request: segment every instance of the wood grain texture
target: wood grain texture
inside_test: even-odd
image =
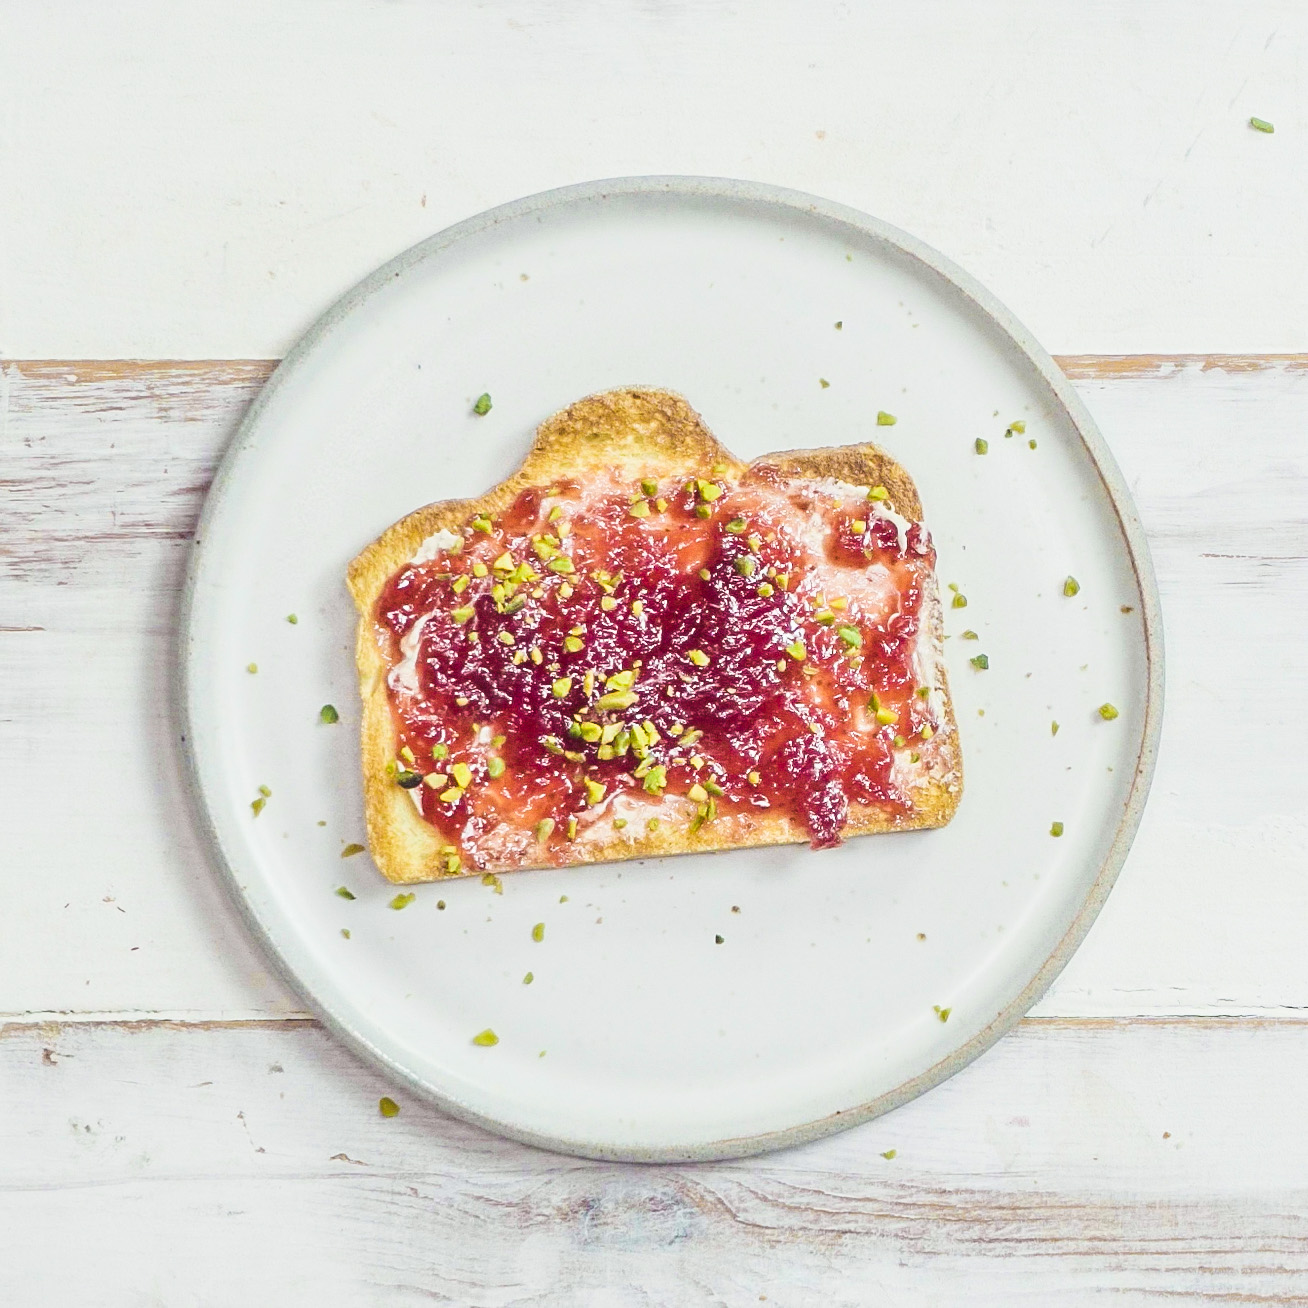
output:
[[[7,800],[6,860],[23,874],[9,878],[0,930],[0,1012],[11,1014],[165,1014],[181,1018],[284,1016],[302,1011],[247,941],[201,852],[181,787],[168,708],[173,635],[186,543],[217,460],[271,363],[9,363],[0,368],[0,660],[0,783]],[[1298,928],[1308,910],[1307,755],[1238,747],[1238,767],[1213,767],[1216,733],[1234,710],[1252,741],[1308,736],[1308,678],[1302,656],[1308,629],[1308,451],[1302,437],[1308,401],[1306,356],[1275,361],[1151,356],[1127,366],[1116,357],[1065,361],[1127,474],[1151,538],[1167,623],[1169,678],[1167,721],[1156,784],[1136,846],[1099,923],[1038,1011],[1043,1014],[1292,1013],[1308,1006],[1308,972]],[[51,740],[75,732],[81,760],[75,803],[51,781]],[[1263,695],[1237,695],[1228,669],[1247,667],[1252,647]]]
[[[672,1305],[1059,1304],[1101,1303],[1287,1304],[1308,1302],[1308,1135],[1300,1091],[1308,1066],[1302,1021],[1266,1023],[1173,1022],[1024,1023],[988,1056],[930,1094],[881,1120],[803,1148],[740,1163],[652,1167],[608,1165],[555,1156],[499,1140],[406,1098],[311,1024],[190,1029],[84,1024],[10,1027],[0,1035],[0,1298],[80,1306],[277,1304]],[[398,1118],[381,1119],[376,1102],[388,1092],[402,1104]]]
[[[1169,349],[1303,350],[1308,347],[1308,263],[1302,239],[1308,115],[1302,84],[1308,13],[1301,0],[1164,0],[1063,5],[1037,0],[940,0],[928,6],[763,0],[591,5],[540,0],[433,4],[235,0],[178,13],[166,0],[127,0],[109,7],[53,0],[7,8],[0,73],[0,350],[14,357],[242,357],[282,354],[316,312],[381,262],[445,225],[527,193],[591,178],[667,172],[746,177],[808,190],[862,208],[927,240],[988,284],[1042,340],[1063,351]],[[1274,122],[1274,136],[1249,129],[1253,114]]]

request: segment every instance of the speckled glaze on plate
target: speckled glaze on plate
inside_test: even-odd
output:
[[[200,821],[246,919],[294,986],[342,1039],[454,1114],[526,1142],[587,1156],[650,1161],[733,1157],[805,1141],[884,1113],[947,1078],[988,1047],[1039,999],[1081,941],[1112,886],[1138,824],[1153,767],[1162,708],[1162,623],[1146,545],[1126,485],[1089,416],[1050,358],[980,285],[922,243],[868,216],[814,197],[743,181],[655,176],[583,184],[513,202],[434,235],[366,278],[306,333],[253,404],[218,473],[195,540],[182,619],[179,715]],[[968,600],[946,610],[946,654],[960,726],[967,788],[948,829],[859,839],[819,854],[797,847],[508,875],[501,895],[475,878],[426,886],[401,910],[366,856],[340,857],[362,834],[352,608],[342,580],[346,562],[385,527],[424,501],[479,494],[518,465],[538,421],[581,395],[630,383],[681,390],[736,455],[876,439],[916,480],[939,554],[939,577]],[[501,1038],[494,1048],[471,1043],[488,1026]],[[261,784],[272,792],[257,818],[250,808]],[[322,703],[340,709],[338,725],[318,721]],[[494,398],[486,417],[471,410],[483,390]]]

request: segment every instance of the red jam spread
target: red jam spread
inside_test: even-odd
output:
[[[388,582],[376,609],[397,725],[395,777],[445,839],[450,869],[569,861],[569,841],[641,836],[658,825],[725,823],[746,831],[752,815],[786,815],[820,848],[838,845],[851,803],[907,814],[912,800],[903,779],[939,726],[914,653],[935,556],[926,530],[890,511],[885,489],[783,477],[765,464],[729,480],[719,466],[692,480],[605,478],[524,490],[504,513],[437,534]]]

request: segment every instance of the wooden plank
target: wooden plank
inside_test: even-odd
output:
[[[368,0],[328,8],[310,0],[178,12],[167,0],[91,5],[11,5],[0,50],[0,176],[0,343],[10,355],[236,357],[282,353],[319,309],[383,260],[451,222],[526,193],[591,177],[671,171],[765,179],[832,196],[917,233],[981,277],[1047,342],[1059,349],[1305,349],[1308,278],[1302,206],[1308,135],[1301,81],[1308,12],[1300,0],[1189,3],[1060,5],[1031,0],[940,0],[929,6],[795,3],[562,5],[549,0],[427,5]],[[1250,130],[1253,113],[1276,124],[1274,136]]]
[[[301,1011],[243,936],[198,845],[180,785],[168,709],[171,645],[186,545],[216,460],[272,364],[255,362],[33,362],[0,367],[0,661],[0,792],[6,796],[5,860],[24,874],[9,878],[0,930],[0,1004],[8,1014],[166,1013],[182,1017],[283,1016]],[[1301,435],[1308,396],[1308,358],[1110,357],[1064,360],[1124,467],[1149,531],[1163,594],[1170,670],[1166,731],[1156,786],[1136,848],[1098,926],[1039,1010],[1043,1014],[1293,1012],[1308,1004],[1299,927],[1308,908],[1307,755],[1235,744],[1238,766],[1214,765],[1215,733],[1236,721],[1258,741],[1308,735],[1303,651],[1308,630],[1308,454]],[[77,739],[77,802],[52,778],[56,747]],[[1259,694],[1234,688],[1229,670],[1251,665]]]
[[[1304,1022],[1026,1022],[985,1057],[937,1090],[880,1121],[794,1151],[729,1164],[650,1167],[597,1164],[522,1148],[452,1120],[397,1091],[311,1024],[209,1028],[75,1024],[8,1028],[0,1040],[0,1301],[70,1305],[444,1303],[465,1305],[686,1304],[1080,1304],[1157,1302],[1290,1304],[1308,1301],[1308,1138],[1301,1088],[1308,1071]],[[389,1092],[403,1107],[398,1118],[382,1120],[376,1101]]]

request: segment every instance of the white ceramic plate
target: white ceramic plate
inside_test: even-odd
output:
[[[945,1078],[983,1050],[1037,1000],[1087,931],[1126,853],[1148,786],[1161,708],[1161,626],[1146,548],[1123,480],[1083,408],[1046,355],[994,299],[939,255],[870,217],[797,193],[715,179],[647,178],[584,185],[519,201],[439,234],[370,276],[311,329],[260,394],[227,455],[207,504],[193,556],[182,641],[185,736],[204,823],[250,922],[309,1003],[347,1040],[452,1112],[522,1140],[603,1158],[680,1159],[734,1156],[807,1139],[882,1113]],[[390,523],[426,501],[479,494],[517,467],[538,421],[584,394],[633,382],[682,391],[736,455],[876,439],[915,477],[939,554],[940,581],[959,585],[968,607],[947,609],[947,651],[967,778],[960,813],[946,830],[862,838],[820,855],[801,847],[510,875],[499,896],[475,878],[424,887],[402,912],[365,854],[342,860],[342,846],[363,839],[351,605],[342,580],[347,561]],[[257,819],[249,807],[261,784],[273,793]],[[487,1026],[501,1036],[494,1049],[470,1043]],[[339,726],[317,722],[326,702],[340,708]],[[495,401],[486,418],[470,410],[483,390]],[[899,416],[894,427],[874,426],[878,408]]]

